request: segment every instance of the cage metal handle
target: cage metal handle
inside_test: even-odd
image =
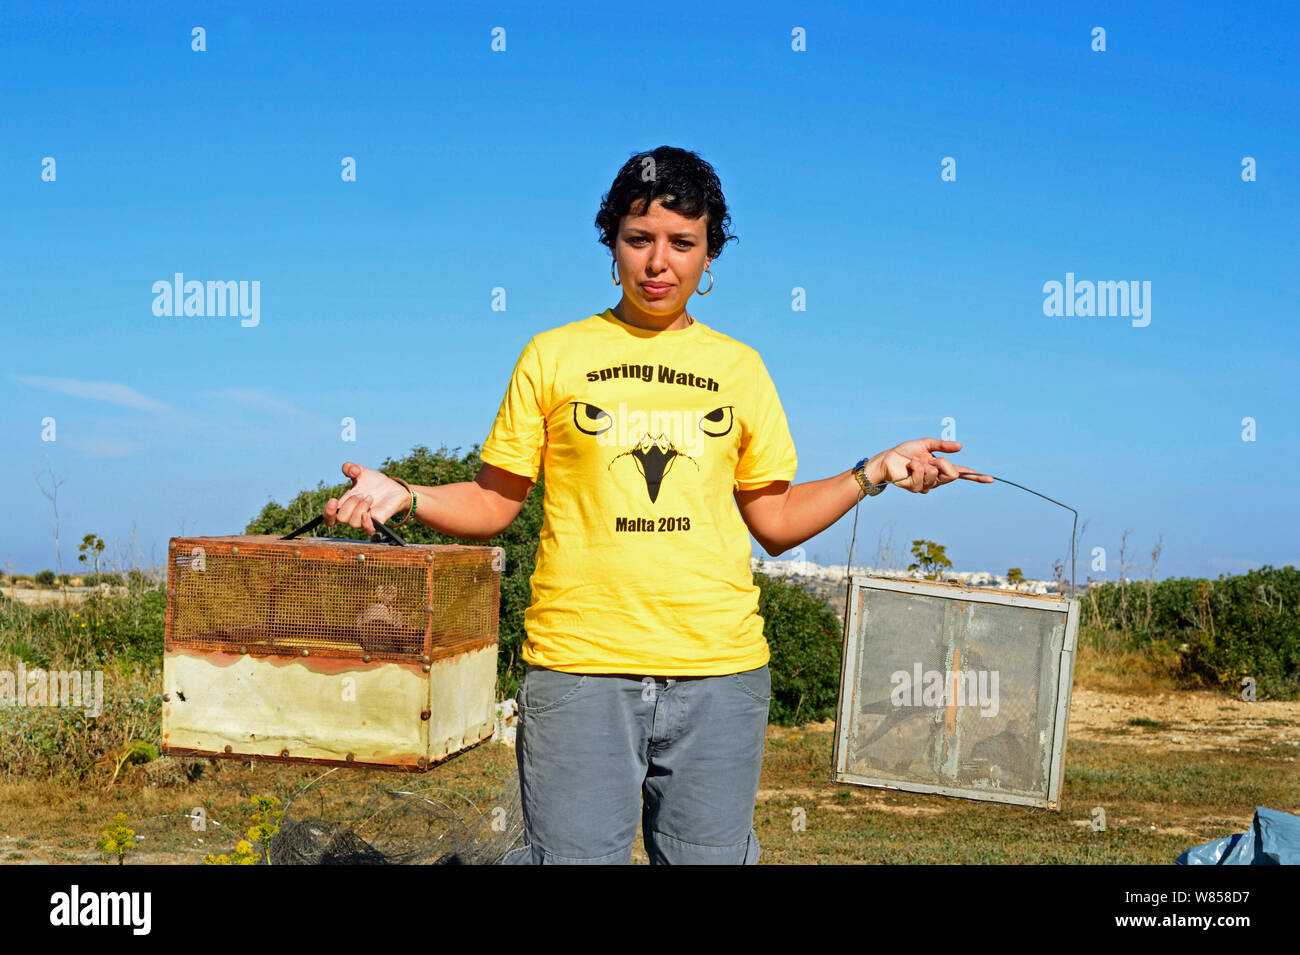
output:
[[[394,531],[380,521],[372,518],[372,522],[378,530],[369,540],[374,543],[385,543],[395,546],[406,546],[406,542]],[[323,522],[323,515],[318,515],[310,521],[286,535],[279,540],[289,540],[300,534],[314,529]],[[330,538],[342,542],[347,542],[347,538]]]

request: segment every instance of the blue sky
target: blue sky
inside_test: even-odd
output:
[[[344,459],[377,464],[418,444],[467,448],[485,438],[518,354],[531,335],[617,303],[593,221],[601,196],[631,153],[666,143],[698,151],[717,168],[739,237],[714,264],[715,290],[689,307],[704,322],[757,348],[777,384],[799,453],[799,481],[826,477],[905,439],[938,434],[949,416],[965,449],[953,459],[1068,502],[1087,520],[1077,577],[1085,579],[1092,547],[1105,547],[1113,580],[1124,529],[1145,575],[1149,548],[1164,535],[1158,575],[1209,575],[1297,562],[1298,364],[1296,9],[1292,5],[950,4],[742,4],[681,5],[667,18],[640,5],[249,4],[67,5],[8,3],[0,10],[0,329],[0,485],[7,490],[0,567],[23,573],[55,566],[51,509],[32,472],[59,474],[64,569],[76,568],[76,542],[89,531],[150,563],[176,534],[237,534],[265,503],[339,478]],[[872,562],[879,534],[941,541],[958,569],[1047,575],[1068,549],[1070,514],[1010,486],[958,483],[921,496],[894,489],[860,504],[856,562]],[[260,281],[260,320],[154,316],[152,284],[179,271],[189,278]],[[1043,284],[1076,280],[1151,282],[1150,324],[1115,316],[1045,317]],[[844,562],[853,513],[804,546],[809,559]],[[341,157],[356,157],[357,181],[341,181]],[[357,441],[340,440],[343,417],[357,419]],[[957,181],[941,181],[942,158],[956,159]],[[791,310],[792,288],[806,289],[807,311]],[[206,29],[206,52],[191,50],[193,27]],[[506,52],[491,50],[493,28],[505,28]],[[492,310],[494,287],[507,289],[507,310]],[[1106,51],[1091,50],[1095,26],[1106,28]],[[55,158],[56,181],[42,181],[43,158]],[[42,441],[43,419],[56,419],[56,441]],[[1256,159],[1256,182],[1241,179],[1246,156]],[[791,50],[794,28],[805,29],[806,51]]]

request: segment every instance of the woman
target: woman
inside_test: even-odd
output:
[[[481,455],[484,465],[473,482],[413,488],[349,461],[342,469],[355,486],[326,505],[324,519],[374,531],[372,519],[417,520],[453,537],[489,540],[517,516],[542,466],[547,474],[544,513],[522,656],[529,666],[518,694],[517,746],[527,845],[507,855],[506,863],[627,863],[639,821],[651,863],[754,863],[760,852],[752,825],[770,697],[768,654],[750,566],[750,534],[773,556],[797,546],[833,524],[865,494],[879,493],[889,483],[919,494],[958,478],[992,481],[931,453],[959,451],[959,443],[920,438],[874,455],[832,477],[791,486],[798,463],[781,403],[758,352],[688,315],[689,296],[712,291],[711,265],[731,238],[725,200],[713,168],[695,153],[665,146],[629,158],[604,198],[595,222],[613,256],[611,278],[623,294],[613,309],[534,335],[520,356]]]

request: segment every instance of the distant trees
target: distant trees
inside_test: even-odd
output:
[[[89,564],[93,563],[94,577],[99,578],[99,563],[100,555],[105,547],[104,541],[93,533],[87,533],[78,548],[79,552],[78,562]]]
[[[921,571],[926,579],[935,580],[940,579],[941,571],[953,568],[952,562],[946,556],[945,547],[934,542],[926,540],[913,540],[911,552],[916,561],[908,566],[909,571]]]

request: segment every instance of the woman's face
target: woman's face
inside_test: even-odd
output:
[[[635,204],[621,220],[616,245],[617,270],[625,298],[644,312],[662,315],[680,312],[701,283],[701,276],[711,260],[707,254],[707,212],[698,219],[690,219],[664,208],[660,200],[656,198],[645,215],[636,215],[645,203]]]

